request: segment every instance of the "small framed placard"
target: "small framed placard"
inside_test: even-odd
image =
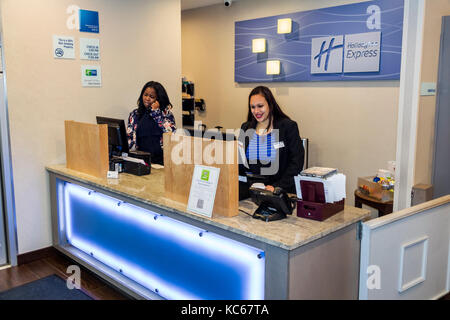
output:
[[[101,76],[101,70],[100,66],[85,65],[81,65],[81,78],[82,86],[85,87],[101,87],[102,83]]]
[[[99,33],[99,15],[97,11],[93,11],[80,9],[79,11],[80,31],[80,32],[84,32]]]
[[[74,38],[72,37],[53,35],[53,57],[57,59],[75,59]]]
[[[80,59],[85,60],[100,60],[100,50],[99,39],[89,38],[80,38]]]
[[[194,169],[187,209],[188,210],[211,218],[213,209],[216,192],[220,173],[220,168],[206,166],[196,165]]]

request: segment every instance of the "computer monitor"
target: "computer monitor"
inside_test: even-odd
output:
[[[124,152],[129,153],[128,141],[126,133],[125,124],[124,120],[97,116],[96,119],[98,124],[108,124],[108,137],[109,153],[110,157],[113,156],[120,156]]]

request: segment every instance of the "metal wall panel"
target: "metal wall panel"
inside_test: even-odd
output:
[[[442,27],[441,46],[439,69],[437,102],[435,120],[435,136],[434,159],[432,183],[434,188],[434,199],[450,193],[450,143],[449,145],[450,137],[450,16],[443,17]]]

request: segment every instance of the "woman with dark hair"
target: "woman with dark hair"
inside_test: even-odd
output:
[[[295,187],[294,176],[298,175],[302,169],[304,160],[304,150],[299,133],[298,127],[296,122],[292,120],[282,111],[269,88],[263,86],[259,86],[250,91],[248,103],[248,111],[247,122],[243,123],[241,127],[243,131],[239,139],[244,148],[248,166],[240,165],[240,175],[244,176],[248,173],[265,176],[265,181],[266,189],[273,192],[275,187],[280,187],[286,191],[291,193],[295,193]]]
[[[137,103],[138,107],[131,112],[128,118],[127,134],[128,138],[128,142],[130,150],[138,150],[151,153],[151,163],[163,164],[163,133],[167,132],[171,132],[176,129],[174,116],[171,110],[172,106],[166,91],[160,83],[153,81],[146,83],[142,89]]]

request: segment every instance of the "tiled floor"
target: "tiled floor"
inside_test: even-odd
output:
[[[61,254],[57,253],[46,258],[38,260],[18,266],[0,270],[0,292],[16,287],[29,282],[55,274],[66,280],[72,273],[66,273],[68,266],[76,264]],[[81,290],[95,300],[126,300],[130,298],[117,291],[88,271],[80,266],[81,272]]]

